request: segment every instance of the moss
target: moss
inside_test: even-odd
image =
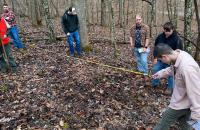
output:
[[[83,49],[84,52],[89,52],[93,51],[93,49],[91,45],[86,45],[88,46],[84,46]]]
[[[4,84],[0,86],[0,90],[3,94],[4,93],[8,91],[8,85]]]

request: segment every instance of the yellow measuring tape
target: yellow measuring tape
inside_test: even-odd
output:
[[[67,57],[79,60],[80,62],[80,60],[85,62],[94,64],[104,67],[111,68],[116,70],[120,70],[126,72],[133,73],[139,75],[143,75],[145,74],[144,73],[132,70],[131,70],[124,68],[116,67],[104,64],[100,63],[96,61],[85,60],[80,58],[68,56]],[[146,76],[151,77],[150,75],[144,75]]]

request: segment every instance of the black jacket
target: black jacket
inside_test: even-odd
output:
[[[63,30],[65,33],[77,31],[79,28],[79,23],[78,16],[76,14],[74,15],[69,14],[67,10],[62,17],[61,23],[62,25]]]
[[[155,45],[156,47],[159,43],[163,43],[168,45],[174,50],[179,49],[183,50],[183,45],[182,41],[175,31],[171,34],[173,35],[170,35],[167,39],[165,36],[164,32],[160,34],[159,35],[156,39],[155,41]],[[156,55],[154,54],[153,54],[154,56]]]

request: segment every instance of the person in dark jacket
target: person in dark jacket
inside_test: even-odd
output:
[[[166,22],[163,26],[163,31],[164,29],[163,33],[159,34],[155,41],[155,45],[156,47],[159,43],[163,43],[168,45],[174,50],[178,49],[183,50],[183,45],[181,40],[174,28],[173,24],[170,22]],[[158,60],[156,59],[158,58],[154,58],[153,64],[153,68],[152,70],[153,74],[154,74],[162,69],[169,67],[169,65],[162,62],[160,61],[162,60]],[[168,88],[166,93],[171,93],[171,92],[173,88],[173,77],[171,76],[169,76],[167,82],[168,82],[168,86],[167,86]],[[153,79],[152,81],[152,85],[154,88],[158,86],[160,81],[158,80],[160,79]],[[154,56],[155,57],[155,53],[153,54]]]
[[[69,44],[70,50],[70,55],[73,56],[74,56],[74,49],[73,42],[75,39],[76,44],[76,48],[78,55],[81,55],[81,47],[80,43],[79,30],[78,32],[79,28],[79,22],[75,7],[70,7],[64,14],[62,17],[62,26],[63,30],[67,36],[67,40]]]

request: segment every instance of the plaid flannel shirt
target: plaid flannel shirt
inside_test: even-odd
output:
[[[16,25],[15,14],[14,15],[13,11],[9,10],[6,14],[5,11],[2,15],[3,18],[4,16],[4,18],[12,28],[14,26]]]

